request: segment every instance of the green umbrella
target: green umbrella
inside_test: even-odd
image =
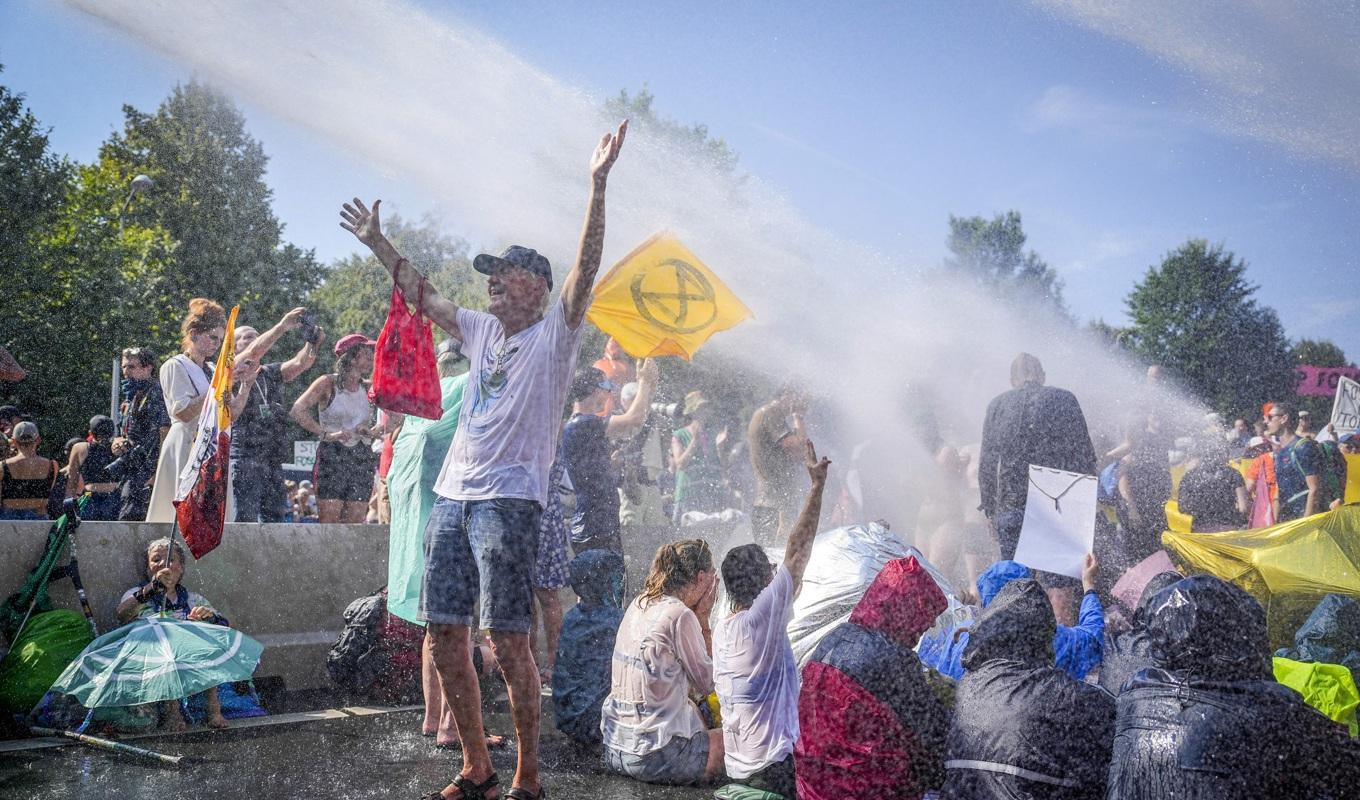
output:
[[[96,639],[59,676],[50,690],[74,696],[87,708],[130,706],[184,698],[222,683],[249,679],[258,663],[264,646],[230,627],[206,623],[183,621],[168,617],[149,617],[136,620]]]

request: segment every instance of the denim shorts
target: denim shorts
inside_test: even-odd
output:
[[[541,507],[536,501],[514,498],[462,501],[438,497],[424,532],[424,569],[417,619],[438,624],[474,626],[473,612],[480,598],[480,629],[513,633],[529,633],[532,619],[532,577],[536,560]]]
[[[700,731],[689,738],[673,737],[666,745],[643,756],[639,756],[616,750],[606,745],[603,754],[605,764],[612,771],[646,783],[674,785],[692,785],[702,783],[705,779],[710,741],[707,731]]]

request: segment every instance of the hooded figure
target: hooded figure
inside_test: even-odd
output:
[[[580,602],[564,615],[552,678],[553,701],[556,728],[581,744],[601,744],[601,706],[611,689],[611,659],[616,635],[624,615],[621,603],[623,590],[624,564],[622,556],[610,550],[594,549],[582,553],[570,563],[570,583]]]
[[[799,800],[839,800],[850,797],[921,798],[927,789],[940,785],[944,741],[948,730],[948,713],[925,680],[923,668],[913,651],[919,637],[947,607],[947,600],[932,578],[913,556],[887,563],[846,621],[821,639],[804,670],[799,702],[800,737],[794,749]]]
[[[1054,636],[1053,647],[1056,665],[1064,670],[1072,678],[1080,680],[1103,661],[1104,609],[1096,593],[1092,591],[1083,595],[1077,625],[1073,627],[1058,625]],[[929,647],[923,645],[920,652],[927,665],[957,681],[963,678],[965,670],[963,655],[969,640],[969,633],[966,629],[955,634],[951,631],[952,640],[938,647],[938,640],[933,641]],[[1034,578],[1033,570],[1015,561],[1004,560],[994,564],[978,577],[977,586],[982,608],[986,609],[1005,585],[1016,580]]]
[[[1113,735],[1115,704],[1107,691],[1072,679],[1052,665],[1055,618],[1046,593],[1036,580],[1026,578],[1007,583],[993,600],[973,630],[962,660],[967,672],[958,688],[954,719],[948,740],[947,777],[940,796],[954,800],[1003,799],[1039,797],[1062,800],[1103,798]]]
[[[1181,580],[1152,597],[1145,614],[1155,665],[1132,676],[1119,697],[1114,753],[1109,775],[1109,800],[1160,800],[1171,797],[1247,800],[1258,798],[1356,798],[1360,785],[1360,749],[1342,728],[1305,704],[1301,696],[1275,681],[1271,669],[1264,610],[1246,592],[1216,577],[1203,575]]]
[[[1329,593],[1318,604],[1296,633],[1294,647],[1278,650],[1275,655],[1297,661],[1340,664],[1350,669],[1360,682],[1360,602],[1353,598]]]
[[[1098,685],[1117,696],[1129,677],[1143,669],[1154,665],[1151,637],[1147,631],[1148,609],[1152,599],[1162,590],[1181,580],[1182,576],[1175,572],[1164,572],[1153,576],[1144,588],[1134,613],[1130,630],[1114,636],[1106,636],[1102,663]]]

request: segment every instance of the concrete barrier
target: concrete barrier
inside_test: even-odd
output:
[[[388,530],[387,525],[227,524],[222,544],[198,563],[190,557],[182,583],[203,595],[236,627],[266,645],[257,677],[282,677],[288,690],[326,687],[325,656],[344,625],[340,613],[355,598],[372,593],[387,583]],[[170,534],[170,524],[83,522],[75,536],[80,572],[101,632],[115,628],[114,610],[124,591],[144,581],[146,544]],[[44,550],[50,523],[0,521],[0,597],[17,590]],[[59,607],[79,609],[70,580],[53,583],[51,597]]]

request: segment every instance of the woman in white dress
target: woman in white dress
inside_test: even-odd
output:
[[[211,384],[213,364],[207,360],[218,352],[225,334],[226,315],[223,307],[210,300],[195,297],[189,304],[189,313],[182,324],[182,352],[163,363],[158,374],[167,410],[173,423],[161,447],[147,518],[147,522],[173,522],[175,518],[174,500],[180,472],[188,459],[197,430],[199,415]]]

